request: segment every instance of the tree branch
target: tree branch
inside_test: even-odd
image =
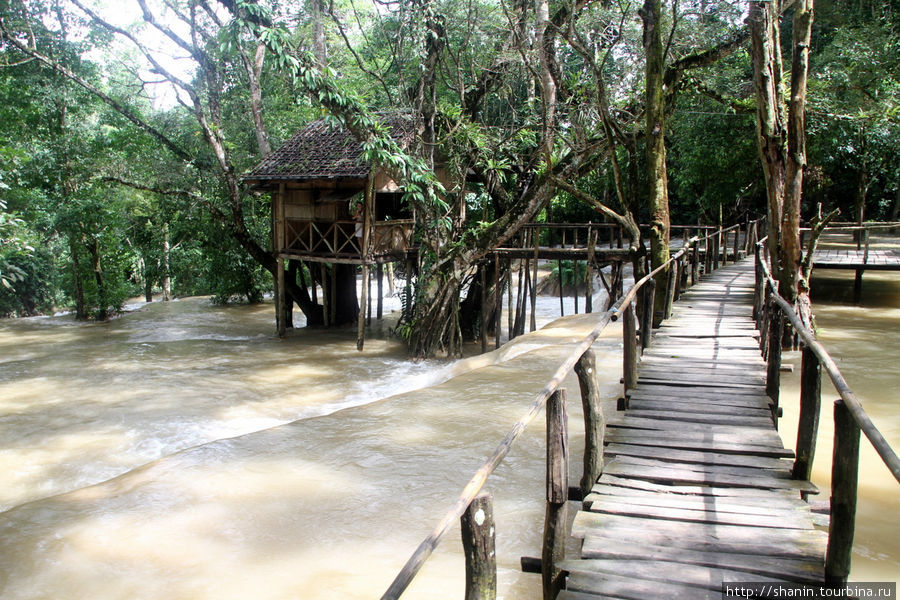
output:
[[[194,163],[194,157],[163,133],[145,121],[124,104],[114,99],[75,73],[49,57],[43,55],[23,43],[10,34],[0,16],[0,37],[24,54],[31,57],[59,73],[96,96],[141,129],[147,132],[175,154],[179,158],[190,163]]]

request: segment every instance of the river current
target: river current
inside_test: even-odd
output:
[[[401,345],[376,325],[359,354],[352,331],[297,331],[285,339],[275,338],[272,305],[215,307],[202,297],[142,305],[109,323],[75,324],[66,316],[0,322],[0,532],[0,597],[12,599],[298,599],[379,597],[410,554],[454,502],[462,486],[520,416],[575,341],[592,329],[596,316],[580,315],[553,320],[559,301],[549,298],[539,317],[542,328],[485,355],[457,361],[407,362]],[[893,359],[900,351],[900,277],[866,273],[867,302],[861,308],[841,304],[853,280],[839,275],[813,280],[821,338],[887,438],[900,448],[900,419],[892,392],[898,381]],[[540,598],[540,576],[519,573],[519,556],[539,556],[543,509],[543,423],[539,417],[486,486],[494,494],[501,598],[523,600]],[[897,486],[877,460],[865,452],[853,577],[858,580],[897,580],[900,569]],[[457,527],[444,541],[404,598],[462,598],[464,569]],[[608,407],[612,411],[621,373],[621,329],[613,324],[595,346]],[[580,476],[581,417],[577,382],[568,378],[573,479]],[[826,407],[814,479],[826,497],[830,426]],[[797,383],[788,375],[783,392],[785,444],[792,445],[790,399]],[[832,391],[823,381],[823,399]]]

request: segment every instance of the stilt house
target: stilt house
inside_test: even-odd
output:
[[[380,169],[364,162],[362,145],[351,133],[322,119],[309,124],[272,153],[243,178],[257,189],[271,192],[272,202],[274,249],[279,258],[296,258],[304,261],[359,264],[403,259],[411,243],[414,216],[401,202],[402,192],[396,183]],[[392,136],[403,146],[407,146],[415,136],[414,122],[401,118],[394,118],[388,121]]]
[[[370,265],[405,260],[412,245],[414,214],[402,202],[402,190],[383,170],[364,161],[362,144],[347,130],[322,119],[306,126],[244,176],[243,180],[255,189],[270,192],[272,200],[272,243],[279,265],[279,304],[277,308],[279,333],[284,333],[283,304],[284,300],[283,265],[285,260],[301,260],[309,263],[362,265],[365,282]],[[401,115],[385,119],[391,135],[403,147],[408,147],[415,137],[414,121]],[[362,346],[363,320],[367,299],[364,284],[360,306],[358,346]],[[325,303],[326,325],[329,306]]]

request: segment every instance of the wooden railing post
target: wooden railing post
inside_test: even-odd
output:
[[[691,279],[691,286],[695,285],[700,279],[700,272],[699,249],[699,240],[694,245],[692,251],[691,266],[692,264]]]
[[[733,259],[735,263],[739,260],[740,244],[740,237],[741,229],[740,224],[734,229],[735,235],[733,250]]]
[[[765,296],[765,281],[762,264],[762,257],[760,245],[754,245],[755,276],[754,299],[752,313],[757,329],[761,330],[762,321],[761,314],[764,306]]]
[[[547,454],[546,477],[547,499],[542,556],[542,579],[544,600],[554,600],[564,584],[564,572],[556,566],[564,559],[567,531],[568,467],[568,428],[566,389],[557,389],[549,399],[546,408],[547,430]]]
[[[800,409],[797,438],[796,457],[793,469],[793,478],[800,480],[809,480],[815,453],[821,401],[821,366],[818,358],[812,349],[805,345],[802,349],[801,376]]]
[[[497,596],[497,566],[495,546],[495,527],[492,508],[492,495],[488,492],[481,492],[473,501],[460,519],[462,539],[465,557],[466,577],[465,600],[495,600]]]
[[[625,396],[627,398],[628,392],[636,386],[637,380],[637,345],[634,303],[630,302],[624,309],[623,314],[623,380]]]
[[[671,315],[673,307],[675,294],[676,280],[678,276],[677,265],[677,261],[670,264],[667,270],[666,289],[665,303],[662,318],[662,320],[668,319]]]
[[[707,236],[705,242],[704,272],[704,274],[708,276],[712,269],[713,259],[712,255],[713,239],[712,235],[707,231]]]
[[[644,285],[644,299],[642,305],[642,309],[640,329],[641,333],[641,347],[643,351],[650,346],[652,341],[653,308],[655,300],[655,292],[656,284],[654,279],[650,278]]]
[[[722,230],[720,226],[714,235],[714,243],[713,266],[713,270],[717,270],[719,268],[720,258],[721,244]]]
[[[587,349],[574,367],[580,385],[585,427],[585,443],[582,478],[580,482],[580,487],[583,498],[588,494],[601,473],[603,458],[603,446],[605,434],[605,423],[603,417],[599,380],[596,368],[596,360],[592,349]]]
[[[858,480],[860,429],[842,400],[836,400],[834,407],[834,446],[832,464],[832,475],[831,514],[828,543],[826,554],[825,577],[827,582],[836,583],[845,583],[850,572],[852,549],[854,535]]]
[[[768,307],[769,315],[767,366],[767,372],[766,393],[772,401],[773,420],[777,430],[780,386],[780,373],[782,349],[782,340],[784,324],[784,316],[779,308],[774,302],[770,302]]]
[[[481,353],[487,352],[487,328],[488,324],[487,309],[487,293],[486,270],[486,266],[482,264],[478,266],[480,281],[481,294],[480,313],[480,331]]]
[[[854,303],[860,303],[862,296],[862,280],[864,269],[858,267],[855,271],[854,292]],[[864,247],[863,264],[868,263],[869,245],[869,231],[867,227],[862,232],[860,239],[864,240]]]

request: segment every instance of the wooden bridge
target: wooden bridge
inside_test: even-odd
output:
[[[583,539],[581,557],[558,565],[568,573],[563,599],[580,600],[599,596],[619,598],[721,598],[722,582],[823,582],[827,533],[814,528],[815,518],[799,493],[817,493],[811,482],[792,479],[793,452],[785,449],[773,423],[773,400],[766,395],[766,364],[759,354],[759,336],[752,317],[754,278],[753,261],[746,260],[717,272],[684,294],[643,355],[636,386],[628,392],[628,409],[607,423],[605,455],[611,458],[574,519],[573,534]]]
[[[849,574],[855,519],[860,433],[866,436],[899,483],[900,459],[875,427],[828,354],[777,291],[758,242],[752,259],[735,250],[731,265],[723,268],[729,253],[718,254],[720,239],[691,237],[667,264],[638,281],[611,309],[599,315],[597,327],[576,346],[509,433],[461,492],[457,501],[409,559],[381,600],[398,599],[442,538],[459,519],[466,553],[467,600],[496,598],[496,560],[490,495],[480,491],[525,428],[546,408],[547,430],[547,485],[542,558],[522,560],[523,569],[541,573],[544,600],[722,598],[725,584],[844,585]],[[803,343],[800,409],[796,451],[785,448],[777,431],[782,339],[788,321]],[[821,372],[826,371],[841,399],[835,403],[831,495],[823,515],[814,511],[807,498],[819,492],[809,480],[821,407]],[[597,375],[591,345],[611,321],[622,320],[624,394],[617,414],[604,417],[600,408]],[[585,450],[580,487],[569,487],[567,392],[559,385],[573,368],[578,375],[585,416]],[[656,287],[653,276],[666,269],[664,323],[651,328]],[[570,534],[581,540],[578,556],[564,555]],[[568,508],[573,500],[581,503],[572,520]],[[699,248],[706,243],[706,262],[699,261]]]

